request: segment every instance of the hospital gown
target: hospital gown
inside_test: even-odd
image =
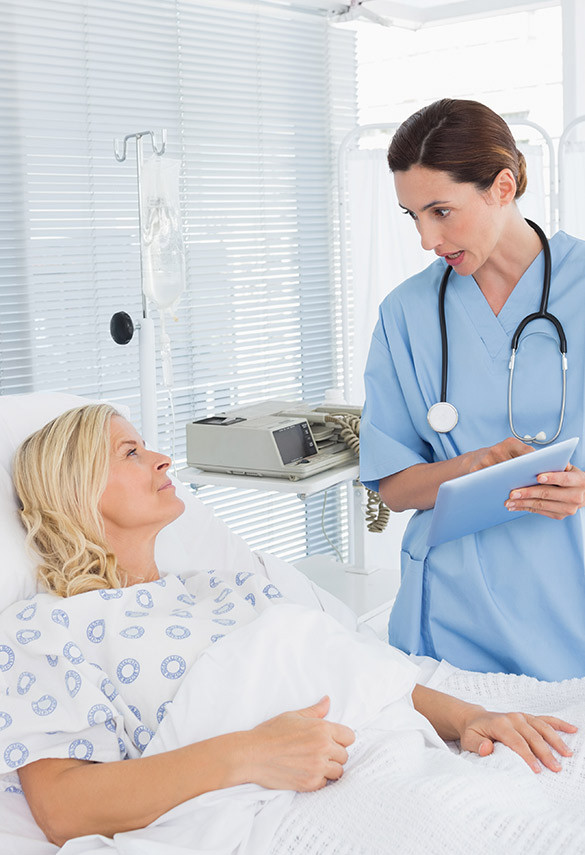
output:
[[[184,577],[169,575],[156,581],[120,589],[92,591],[64,599],[48,593],[38,594],[3,611],[0,623],[0,777],[0,790],[17,786],[17,778],[6,774],[36,760],[51,757],[105,762],[140,756],[156,731],[183,680],[200,653],[236,629],[249,623],[272,604],[285,601],[279,590],[264,577],[246,571],[236,572],[225,578],[211,570]]]
[[[523,673],[551,681],[585,675],[585,592],[583,511],[560,522],[534,513],[429,549],[426,544],[432,510],[416,512],[409,522],[402,544],[400,589],[389,621],[389,641],[404,651],[432,656],[469,670]],[[438,434],[427,423],[427,409],[441,398],[441,349],[437,294],[446,262],[438,260],[394,290],[381,305],[365,373],[366,398],[361,427],[361,481],[378,490],[379,479],[416,464],[440,461],[498,442],[510,435],[507,407],[508,362],[512,335],[521,319],[539,308],[544,266],[542,251],[518,282],[498,316],[494,314],[473,278],[452,272],[446,292],[446,319],[449,343],[448,399],[459,409],[459,422],[450,433]],[[567,410],[559,441],[575,436],[582,438],[571,462],[584,469],[585,357],[585,243],[560,232],[551,239],[552,275],[549,309],[564,325],[568,345]],[[552,324],[540,320],[530,324],[520,341],[514,379],[513,410],[516,429],[521,436],[543,430],[553,437],[559,421],[562,387],[558,338]]]

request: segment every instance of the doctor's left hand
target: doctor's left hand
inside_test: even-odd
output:
[[[579,509],[585,506],[585,472],[570,464],[561,472],[551,472],[541,473],[538,477],[538,485],[520,488],[511,491],[509,498],[506,502],[506,507],[511,511],[527,511],[560,520],[575,514]]]
[[[487,711],[480,707],[474,707],[469,711],[461,731],[460,742],[462,749],[485,756],[493,752],[495,742],[502,742],[522,757],[535,773],[541,772],[540,763],[555,772],[561,771],[561,765],[551,750],[552,747],[559,755],[566,757],[571,756],[572,752],[567,746],[557,731],[572,733],[578,731],[575,726],[553,716],[537,716],[521,713],[496,713]]]

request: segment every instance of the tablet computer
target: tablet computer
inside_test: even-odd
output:
[[[568,463],[578,443],[578,438],[574,437],[529,453],[444,482],[439,487],[431,521],[427,542],[428,546],[434,546],[480,530],[511,521],[529,512],[526,511],[508,511],[504,504],[513,488],[537,485],[537,476],[543,472],[564,470]]]

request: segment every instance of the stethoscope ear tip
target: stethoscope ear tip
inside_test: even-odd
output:
[[[545,432],[541,430],[535,436],[525,435],[523,438],[524,441],[529,442],[546,442],[547,436]]]

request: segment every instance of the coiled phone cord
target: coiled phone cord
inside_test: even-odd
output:
[[[379,493],[365,487],[367,497],[365,514],[368,532],[382,532],[386,527],[390,514],[390,510],[384,503]],[[340,437],[359,459],[359,447],[360,417],[352,414],[340,413],[325,416],[325,421],[334,423],[340,427]]]

